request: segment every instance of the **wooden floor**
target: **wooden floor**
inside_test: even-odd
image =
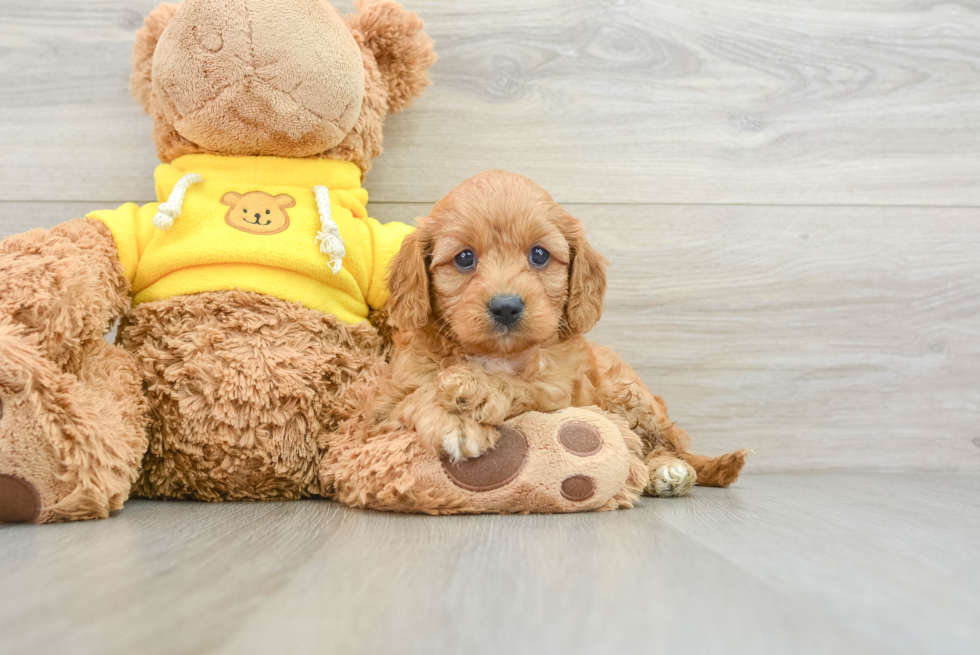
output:
[[[797,473],[747,476],[730,490],[696,488],[689,498],[646,500],[635,511],[561,516],[417,517],[349,510],[330,502],[207,505],[195,503],[136,501],[108,521],[66,525],[0,527],[0,653],[474,653],[679,653],[834,654],[906,653],[975,655],[980,649],[980,476],[970,473],[924,474]]]

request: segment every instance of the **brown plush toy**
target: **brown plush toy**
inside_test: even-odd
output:
[[[366,319],[386,301],[386,266],[411,228],[400,224],[383,225],[368,217],[362,179],[381,150],[384,116],[407,107],[428,83],[426,70],[436,58],[419,18],[391,0],[366,0],[344,19],[326,0],[189,0],[156,8],[136,36],[130,91],[152,117],[160,164],[154,175],[159,202],[140,207],[133,204],[7,238],[0,245],[0,521],[46,522],[100,518],[121,507],[129,495],[209,500],[290,499],[320,495],[319,461],[337,421],[333,413],[343,389],[381,356],[384,342]],[[122,317],[117,347],[102,338],[117,317]]]

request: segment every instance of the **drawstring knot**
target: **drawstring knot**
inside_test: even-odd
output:
[[[153,218],[153,225],[159,229],[165,231],[171,228],[175,219],[180,215],[184,199],[188,188],[192,185],[198,183],[203,182],[203,177],[195,173],[188,173],[179,179],[170,194],[167,201],[159,205],[157,214]]]
[[[328,188],[317,184],[312,190],[315,196],[321,223],[321,228],[316,237],[315,241],[319,246],[321,252],[329,255],[330,259],[328,265],[334,275],[338,274],[342,267],[342,260],[346,254],[345,244],[337,225],[332,219],[330,198]]]

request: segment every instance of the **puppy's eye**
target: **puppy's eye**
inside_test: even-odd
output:
[[[476,263],[476,257],[472,250],[467,249],[457,254],[454,259],[456,266],[461,270],[469,270],[475,267]]]
[[[542,247],[536,246],[530,249],[529,260],[532,265],[538,267],[543,267],[550,261],[550,253]]]

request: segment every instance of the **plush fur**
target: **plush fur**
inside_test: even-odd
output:
[[[81,364],[79,357],[83,346],[102,338],[115,318],[129,307],[129,285],[123,275],[110,232],[102,223],[75,219],[48,230],[39,229],[6,238],[0,244],[0,317],[7,317],[24,328],[34,341],[42,355],[67,372],[76,372]]]
[[[501,171],[488,171],[462,183],[434,206],[429,215],[418,220],[418,231],[408,237],[390,270],[391,322],[396,329],[391,365],[376,373],[358,404],[372,409],[358,416],[371,440],[378,432],[405,441],[409,432],[425,450],[455,459],[477,457],[494,447],[500,434],[496,426],[528,411],[551,412],[569,407],[595,406],[625,421],[624,437],[629,444],[636,464],[625,489],[633,489],[642,468],[642,488],[657,496],[683,495],[694,482],[723,487],[736,479],[744,462],[745,450],[714,459],[690,453],[688,436],[669,419],[664,401],[650,392],[637,374],[610,349],[591,344],[582,336],[599,320],[606,283],[604,259],[587,242],[581,223],[566,212],[530,179]],[[523,315],[509,329],[495,323],[488,309],[491,300],[502,295],[518,296],[524,301]],[[545,265],[534,265],[529,258],[533,247],[543,247],[551,256]],[[473,252],[476,264],[464,271],[454,260],[463,251]]]
[[[129,313],[121,329],[121,344],[142,363],[144,391],[151,407],[149,448],[135,492],[141,496],[217,500],[295,499],[319,494],[318,473],[320,454],[337,425],[336,406],[347,386],[380,358],[381,340],[369,324],[347,325],[330,316],[260,294],[234,291],[205,293],[138,305]]]
[[[3,317],[0,321],[0,397],[3,403],[3,419],[0,423],[0,473],[27,481],[37,494],[37,504],[28,520],[40,522],[108,517],[109,512],[121,508],[130,491],[147,444],[145,433],[147,405],[140,391],[140,379],[134,359],[120,348],[98,339],[79,345],[72,358],[81,363],[74,374],[63,372],[41,353],[34,335]],[[0,502],[0,520],[5,509]]]
[[[110,231],[99,221],[73,220],[49,230],[35,230],[5,239],[0,246],[0,521],[53,521],[105,518],[133,492],[148,496],[212,500],[297,498],[320,493],[320,461],[337,424],[336,411],[346,386],[386,355],[386,346],[371,325],[350,326],[314,311],[259,294],[229,291],[175,297],[130,308],[129,287]],[[427,68],[436,58],[418,17],[391,0],[364,1],[346,21],[324,0],[187,0],[180,4],[162,4],[148,16],[134,43],[130,91],[151,118],[159,157],[166,162],[186,153],[256,154],[349,160],[366,172],[380,151],[385,114],[405,108],[428,85]],[[114,320],[122,317],[118,347],[102,341]]]

